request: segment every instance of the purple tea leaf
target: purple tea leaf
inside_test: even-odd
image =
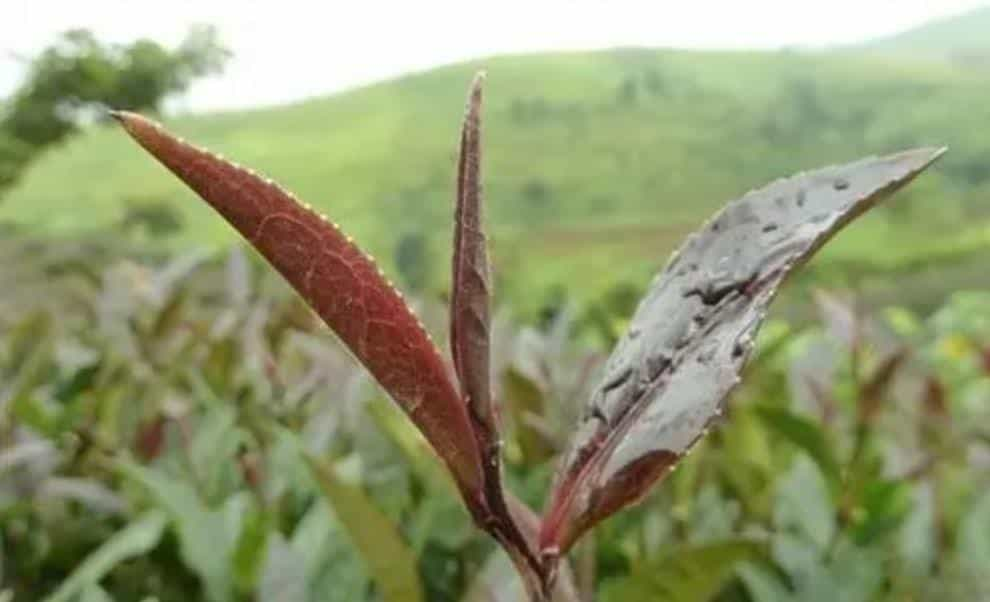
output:
[[[289,282],[400,407],[408,414],[450,469],[473,516],[487,516],[482,461],[467,410],[449,375],[443,358],[414,313],[375,264],[340,228],[269,180],[173,136],[157,124],[134,113],[120,112],[113,114],[139,144],[209,204],[251,243]]]
[[[535,597],[543,579],[538,573],[540,567],[535,553],[536,527],[530,537],[525,536],[508,504],[502,482],[499,426],[492,393],[491,365],[490,269],[482,217],[481,174],[481,118],[483,73],[479,73],[472,82],[468,96],[467,109],[461,132],[457,177],[450,319],[450,332],[452,356],[461,394],[467,406],[478,448],[483,458],[485,497],[490,515],[483,518],[481,526],[502,544],[522,575],[528,589]]]
[[[686,454],[721,413],[723,401],[737,383],[767,309],[786,276],[805,261],[840,228],[910,180],[937,159],[944,150],[927,148],[820,169],[777,181],[730,203],[685,243],[654,282],[635,313],[628,330],[611,355],[556,482],[541,531],[540,552],[550,561],[566,551],[586,529],[639,499]]]
[[[480,116],[484,73],[479,73],[472,83],[469,95],[468,106],[461,134],[457,182],[450,318],[450,333],[453,361],[462,392],[476,424],[482,431],[478,433],[483,449],[497,442],[497,428],[492,400],[490,374],[490,294],[489,275],[490,269],[482,221],[481,176],[481,137]]]

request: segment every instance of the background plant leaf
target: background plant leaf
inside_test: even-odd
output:
[[[88,555],[82,562],[62,583],[58,589],[45,599],[45,602],[67,602],[77,595],[95,585],[120,562],[147,553],[157,545],[167,523],[166,515],[158,510],[150,510],[139,516],[126,527],[107,540],[98,548]]]
[[[550,434],[536,427],[534,422],[545,418],[547,401],[545,394],[534,381],[517,369],[510,367],[505,372],[503,379],[503,394],[506,406],[512,417],[515,439],[526,464],[539,464],[552,458],[556,452],[554,443],[550,438]]]
[[[753,541],[722,541],[721,542],[681,549],[674,553],[645,563],[635,568],[627,578],[605,585],[602,600],[606,602],[616,602],[636,600],[648,600],[658,602],[709,602],[723,588],[741,562],[755,561],[766,555],[763,546]]]
[[[237,531],[229,531],[222,510],[208,508],[188,483],[172,478],[158,471],[127,462],[118,464],[123,474],[146,489],[154,501],[168,516],[179,538],[180,552],[186,565],[196,573],[202,581],[208,599],[214,602],[225,602],[231,599],[233,583],[230,564],[231,554],[236,541]]]
[[[816,463],[827,483],[831,495],[834,500],[841,488],[842,478],[840,465],[834,454],[834,446],[830,444],[826,437],[825,432],[818,424],[785,408],[765,406],[761,406],[756,409],[756,414],[770,429],[802,450]]]
[[[292,546],[288,544],[280,534],[276,534],[267,548],[267,554],[258,587],[258,600],[277,602],[307,602],[309,599],[307,591],[306,572],[306,559]]]
[[[385,602],[421,602],[423,598],[422,587],[417,571],[417,564],[415,556],[405,543],[394,524],[376,508],[375,503],[359,487],[345,482],[338,477],[334,468],[307,454],[306,460],[315,478],[341,524],[347,531],[353,545],[360,555]]]

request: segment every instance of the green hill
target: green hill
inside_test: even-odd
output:
[[[496,256],[509,293],[573,282],[589,292],[630,277],[640,282],[684,234],[725,201],[772,179],[798,170],[919,145],[949,144],[950,156],[906,195],[843,235],[824,261],[906,263],[926,254],[930,244],[946,245],[965,228],[968,240],[981,240],[990,210],[990,103],[990,81],[948,64],[913,63],[891,58],[836,54],[691,52],[629,49],[598,52],[497,57],[480,62],[445,67],[329,97],[263,110],[184,117],[167,123],[178,134],[268,174],[329,215],[390,266],[397,253],[422,247],[397,241],[425,241],[435,283],[441,283],[448,262],[444,248],[451,213],[454,151],[466,87],[474,70],[484,66],[489,72],[486,108],[486,192]],[[96,127],[40,160],[19,187],[0,203],[0,218],[46,234],[70,234],[119,224],[132,208],[162,203],[178,212],[184,230],[167,243],[181,248],[228,243],[234,239],[227,227],[114,128]]]
[[[955,59],[964,62],[980,63],[990,67],[990,4],[982,8],[936,20],[895,35],[871,41],[861,47],[866,49]]]

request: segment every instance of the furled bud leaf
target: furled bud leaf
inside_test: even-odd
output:
[[[611,355],[556,482],[541,529],[540,551],[549,560],[566,551],[586,529],[642,497],[657,480],[666,475],[704,434],[721,411],[725,397],[737,383],[767,309],[787,274],[806,260],[840,228],[917,175],[941,155],[943,150],[919,149],[881,158],[871,158],[843,166],[835,166],[781,180],[730,203],[699,231],[691,235],[641,301],[628,330]]]
[[[371,260],[338,227],[299,202],[279,186],[225,160],[173,137],[158,125],[138,115],[121,111],[114,114],[130,135],[233,225],[294,287],[386,391],[404,409],[449,467],[470,509],[477,515],[485,515],[481,458],[465,405],[448,375],[440,353],[406,303]]]
[[[535,545],[538,526],[531,526],[528,536],[524,525],[519,525],[519,503],[513,511],[502,485],[499,429],[492,394],[490,374],[490,303],[489,266],[482,217],[481,174],[481,117],[483,73],[479,73],[472,83],[468,97],[467,109],[461,132],[456,189],[455,219],[450,318],[450,332],[453,361],[483,462],[486,502],[490,513],[482,525],[505,549],[521,574],[531,596],[540,597],[542,588],[549,585],[541,573]]]
[[[480,430],[479,435],[483,447],[492,447],[498,437],[491,392],[490,369],[490,308],[489,263],[482,221],[481,174],[481,134],[480,119],[483,73],[476,75],[469,94],[468,107],[461,134],[456,193],[454,244],[450,317],[450,332],[453,360],[463,395]]]

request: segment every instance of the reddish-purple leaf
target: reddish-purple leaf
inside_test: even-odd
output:
[[[457,177],[450,319],[450,332],[453,360],[463,395],[478,426],[483,453],[492,448],[498,437],[495,414],[492,401],[490,375],[490,308],[489,263],[482,220],[481,175],[481,137],[480,116],[484,73],[479,73],[472,82],[465,119],[462,127]]]
[[[478,73],[471,85],[461,136],[457,174],[450,326],[452,356],[462,395],[466,402],[483,463],[486,501],[490,515],[484,518],[482,525],[507,551],[533,594],[538,592],[533,586],[543,581],[536,553],[535,536],[527,538],[507,502],[502,483],[499,429],[492,397],[490,375],[490,308],[489,263],[482,220],[481,175],[481,114],[483,73]]]
[[[566,551],[585,530],[640,498],[686,454],[720,414],[723,400],[739,380],[739,374],[752,349],[754,337],[782,281],[845,224],[912,179],[942,154],[941,150],[921,149],[881,158],[871,158],[843,166],[831,167],[781,180],[729,204],[681,247],[641,302],[628,330],[613,352],[554,487],[541,530],[541,553],[550,561]]]
[[[883,398],[893,382],[894,378],[909,356],[909,350],[903,347],[894,351],[885,357],[861,386],[858,397],[857,404],[859,421],[864,424],[871,423],[880,411]]]
[[[473,514],[484,514],[484,482],[481,459],[465,405],[448,375],[440,353],[406,303],[371,260],[338,227],[299,202],[279,186],[225,160],[173,137],[154,123],[136,114],[122,112],[114,114],[134,139],[206,201],[258,249],[315,310],[387,392],[406,411],[451,470]]]
[[[150,462],[156,459],[160,454],[163,448],[165,440],[165,430],[167,423],[165,416],[159,414],[152,419],[143,423],[138,427],[134,443],[135,450],[140,458],[146,462]]]

